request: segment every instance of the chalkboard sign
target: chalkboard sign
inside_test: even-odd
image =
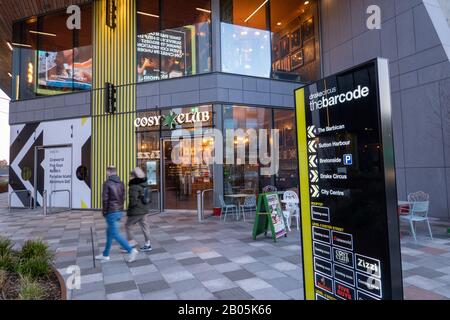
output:
[[[272,238],[276,243],[276,239],[280,238],[287,235],[286,229],[286,225],[284,219],[280,202],[277,193],[268,193],[264,194],[259,194],[258,199],[256,214],[254,223],[253,234],[254,241],[258,235],[263,234],[267,235],[267,231],[270,230]]]
[[[309,300],[367,300],[402,299],[403,295],[396,186],[391,116],[391,108],[388,61],[384,59],[377,59],[296,90],[296,113],[299,155],[299,170],[301,202],[302,244],[305,296]]]

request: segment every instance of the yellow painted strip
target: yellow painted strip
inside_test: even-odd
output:
[[[305,296],[306,300],[315,300],[314,289],[313,256],[311,224],[309,179],[309,174],[307,148],[307,134],[305,108],[304,88],[295,91],[296,107],[296,119],[297,131],[298,151],[299,175],[301,202],[301,209],[302,244],[304,276]]]
[[[92,108],[95,119],[93,126],[93,165],[92,204],[93,208],[101,208],[101,186],[104,179],[106,166],[112,164],[117,166],[119,175],[125,182],[128,178],[128,174],[136,162],[135,134],[134,127],[129,124],[136,107],[136,89],[134,83],[136,79],[136,12],[135,0],[117,0],[117,27],[113,30],[105,25],[105,0],[94,1],[94,51],[95,61],[93,79],[93,104]],[[117,112],[122,114],[108,115],[104,113],[103,106],[104,102],[103,89],[105,81],[113,82],[117,87]]]

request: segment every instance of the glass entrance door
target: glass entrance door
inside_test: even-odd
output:
[[[189,139],[183,139],[179,141],[167,140],[163,140],[163,156],[164,162],[163,166],[164,192],[164,208],[170,210],[197,210],[197,191],[213,189],[213,166],[204,164],[202,160],[202,154],[208,154],[208,149],[213,144],[211,139],[196,138]],[[212,197],[212,193],[208,193],[204,196]],[[200,149],[198,153],[194,152],[196,147]],[[196,157],[201,156],[200,161],[196,161]],[[209,203],[209,198],[204,201]],[[182,156],[178,158],[177,154]]]

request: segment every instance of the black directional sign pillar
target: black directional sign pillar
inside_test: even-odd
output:
[[[395,173],[388,61],[383,59],[377,59],[324,79],[295,91],[299,157],[299,171],[301,200],[302,244],[305,296],[309,300],[369,300],[402,299],[403,295]]]

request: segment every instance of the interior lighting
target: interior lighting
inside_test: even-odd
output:
[[[253,13],[244,20],[245,23],[249,22],[247,21],[249,20],[265,5],[268,1],[269,0],[265,0]]]

